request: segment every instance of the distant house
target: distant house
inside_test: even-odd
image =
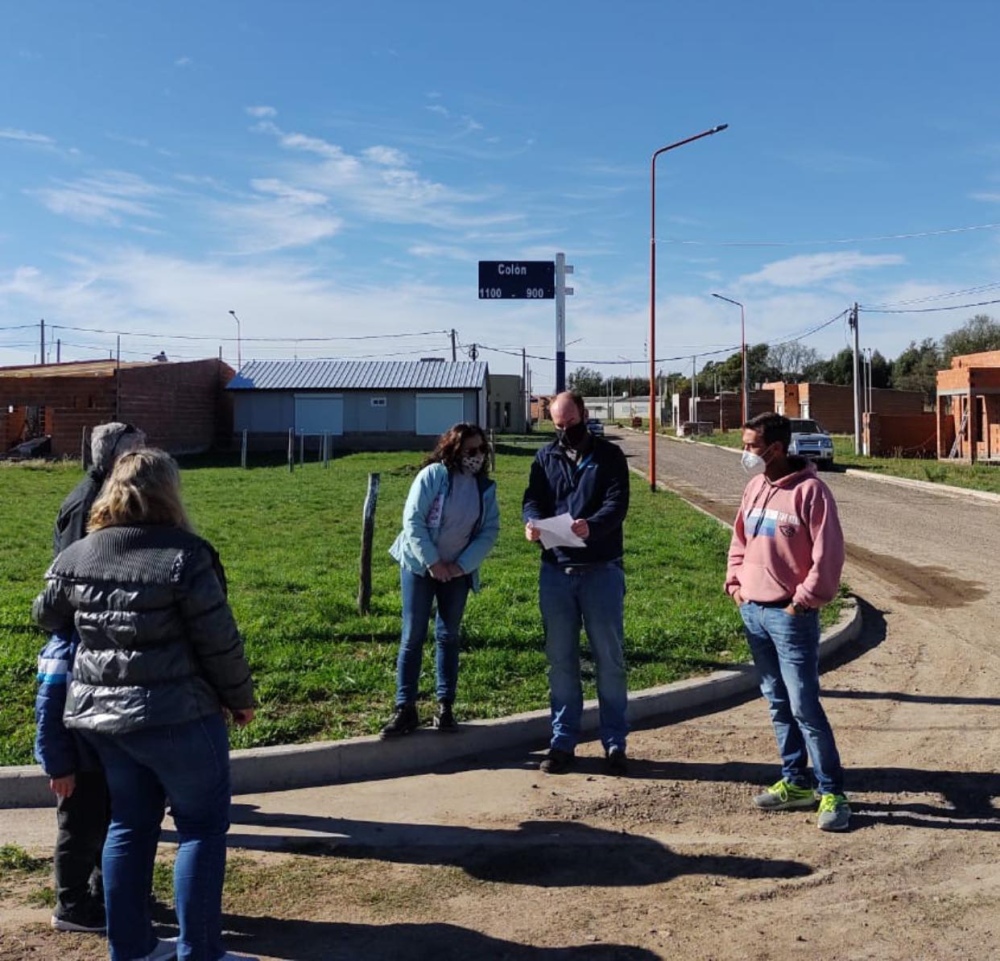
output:
[[[443,431],[460,421],[487,425],[488,364],[481,362],[449,362],[431,359],[413,362],[297,360],[252,361],[244,366],[225,388],[233,400],[233,424],[236,435],[248,431],[248,443],[256,449],[283,449],[290,431],[305,438],[305,444],[317,448],[327,434],[338,447],[356,450],[383,450],[429,448]]]
[[[1000,350],[952,357],[950,369],[937,372],[936,420],[937,424],[937,454],[940,459],[952,459],[970,463],[978,461],[1000,463]]]
[[[4,451],[28,439],[48,437],[52,456],[79,456],[92,427],[115,420],[134,424],[144,430],[150,444],[177,454],[209,450],[221,438],[228,440],[231,432],[230,411],[222,388],[235,372],[218,358],[181,362],[155,361],[119,363],[110,359],[0,368],[0,437]]]
[[[763,388],[774,392],[774,410],[788,417],[812,419],[832,433],[854,433],[854,388],[849,385],[836,385],[817,383],[803,383],[773,382],[764,384]],[[870,395],[872,413],[886,415],[902,415],[921,414],[924,409],[924,394],[920,391],[906,391],[891,389],[872,389]]]
[[[522,378],[517,374],[506,375],[490,374],[487,410],[487,427],[501,433],[525,433],[527,429],[525,396]]]

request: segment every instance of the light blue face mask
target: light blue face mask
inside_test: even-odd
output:
[[[750,451],[743,451],[741,458],[741,464],[743,469],[748,475],[753,476],[763,473],[766,468],[766,462],[763,457]]]

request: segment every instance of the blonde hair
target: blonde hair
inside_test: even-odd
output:
[[[118,457],[91,510],[87,530],[90,532],[108,527],[141,524],[158,524],[175,526],[189,531],[193,529],[180,497],[180,477],[177,464],[169,454],[156,448],[144,448],[128,452]]]

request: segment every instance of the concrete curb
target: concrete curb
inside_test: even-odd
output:
[[[550,737],[550,713],[546,709],[494,720],[464,722],[459,733],[447,736],[425,728],[401,740],[384,742],[373,736],[335,741],[233,751],[232,757],[233,794],[260,793],[407,774],[429,770],[459,758],[532,744],[545,745]],[[682,714],[752,691],[758,684],[751,665],[742,665],[707,675],[629,694],[629,716],[633,724]],[[47,807],[55,804],[45,776],[36,765],[0,768],[0,808]],[[820,638],[820,660],[825,660],[861,633],[861,609],[854,598],[847,599],[839,622]],[[586,734],[598,730],[598,709],[596,700],[586,702],[582,728]]]
[[[846,468],[844,473],[856,477],[861,477],[869,480],[923,491],[966,500],[970,498],[977,499],[992,503],[1000,503],[1000,494],[972,489],[907,478],[903,478],[890,475],[879,474],[856,468]]]

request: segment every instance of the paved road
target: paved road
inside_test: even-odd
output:
[[[848,546],[847,581],[859,585],[874,576],[885,583],[900,602],[916,607],[949,608],[972,604],[995,624],[1000,596],[1000,566],[993,561],[1000,556],[1000,505],[972,498],[964,500],[927,489],[890,485],[835,471],[821,474],[836,497]],[[657,449],[657,480],[721,519],[733,520],[746,479],[734,452],[702,444],[661,439]],[[634,466],[645,472],[648,467],[648,436],[627,431],[608,436],[621,444]]]

